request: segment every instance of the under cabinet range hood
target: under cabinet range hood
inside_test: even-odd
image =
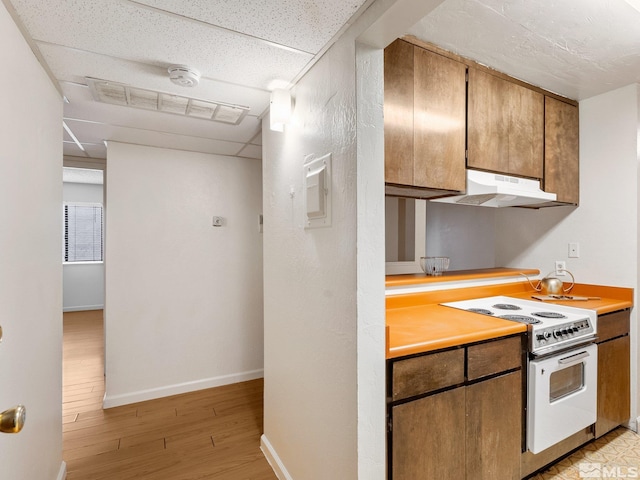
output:
[[[555,193],[548,193],[541,190],[540,181],[468,169],[466,173],[467,177],[467,194],[431,199],[429,201],[489,207],[504,207],[532,205],[556,201],[557,197]]]

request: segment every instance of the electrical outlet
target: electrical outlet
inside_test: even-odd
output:
[[[558,260],[556,261],[555,262],[555,275],[560,276],[561,276],[565,275],[566,267],[566,263],[567,262]]]

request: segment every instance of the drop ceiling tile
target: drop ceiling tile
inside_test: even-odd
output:
[[[262,146],[252,145],[248,144],[239,151],[237,155],[243,157],[258,159],[262,158]]]
[[[199,85],[193,88],[186,88],[173,84],[169,79],[165,68],[148,66],[133,62],[47,44],[40,43],[38,46],[48,65],[58,80],[72,83],[87,84],[85,77],[102,79],[173,94],[187,96],[208,101],[218,101],[250,107],[250,115],[261,115],[269,106],[269,91],[210,79],[202,78]],[[88,98],[92,98],[87,88]]]
[[[240,79],[243,84],[258,88],[268,89],[274,80],[290,81],[312,58],[311,54],[280,48],[250,37],[239,35],[179,17],[160,13],[130,3],[98,0],[71,1],[59,0],[43,2],[36,0],[14,0],[17,12],[33,38],[41,43],[47,42],[72,48],[141,63],[162,69],[172,64],[185,64],[200,71],[203,76],[222,81],[236,83]]]
[[[224,0],[195,0],[188,2],[176,2],[172,0],[142,0],[138,2],[232,30],[311,53],[318,53],[327,42],[340,30],[343,25],[353,17],[366,0],[327,0],[321,1],[301,0],[238,0],[231,2]]]
[[[118,106],[99,103],[92,100],[87,101],[77,100],[73,95],[65,94],[71,102],[64,105],[64,117],[69,125],[73,120],[78,123],[82,121],[129,128],[136,130],[155,130],[161,132],[213,139],[220,139],[242,143],[249,142],[261,128],[261,121],[256,117],[245,117],[239,126],[235,126],[221,123],[175,115],[168,113],[141,110],[128,107]]]
[[[86,122],[79,122],[67,119],[67,123],[82,144],[93,144],[100,145],[104,140],[108,141],[112,140],[127,143],[146,145],[173,149],[234,156],[242,147],[242,143],[223,140],[198,137],[141,129],[136,129],[125,127]]]
[[[63,155],[68,156],[86,157],[89,155],[84,152],[72,141],[68,141],[64,140],[63,143]],[[105,157],[96,157],[99,158],[107,158]]]
[[[260,131],[248,142],[254,145],[262,145],[262,132],[260,128]]]
[[[106,159],[107,151],[107,147],[102,143],[96,144],[82,145],[85,149],[87,155],[91,158],[95,158]]]

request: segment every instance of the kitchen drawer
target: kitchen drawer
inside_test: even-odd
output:
[[[392,366],[392,400],[396,401],[454,385],[464,383],[464,364],[465,358],[464,347],[452,350],[424,355],[394,362]]]
[[[630,310],[624,310],[603,315],[598,317],[597,330],[597,343],[599,343],[620,336],[624,335],[629,333],[630,325]]]
[[[522,366],[522,345],[520,336],[516,336],[499,340],[473,345],[467,348],[468,361],[467,372],[468,380],[471,381],[483,377],[512,369],[518,368]]]

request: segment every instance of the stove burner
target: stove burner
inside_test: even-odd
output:
[[[494,308],[502,310],[521,310],[521,307],[518,306],[513,304],[504,304],[501,303],[493,305],[493,309]]]
[[[532,313],[532,315],[543,318],[556,319],[568,318],[566,316],[561,313],[556,312],[552,312],[544,311],[542,312],[536,312]]]
[[[481,308],[469,308],[468,311],[471,312],[487,315],[493,315],[493,313],[489,310]]]
[[[518,323],[531,324],[537,324],[542,323],[541,320],[531,317],[523,315],[506,315],[498,317],[500,318],[520,322]]]

